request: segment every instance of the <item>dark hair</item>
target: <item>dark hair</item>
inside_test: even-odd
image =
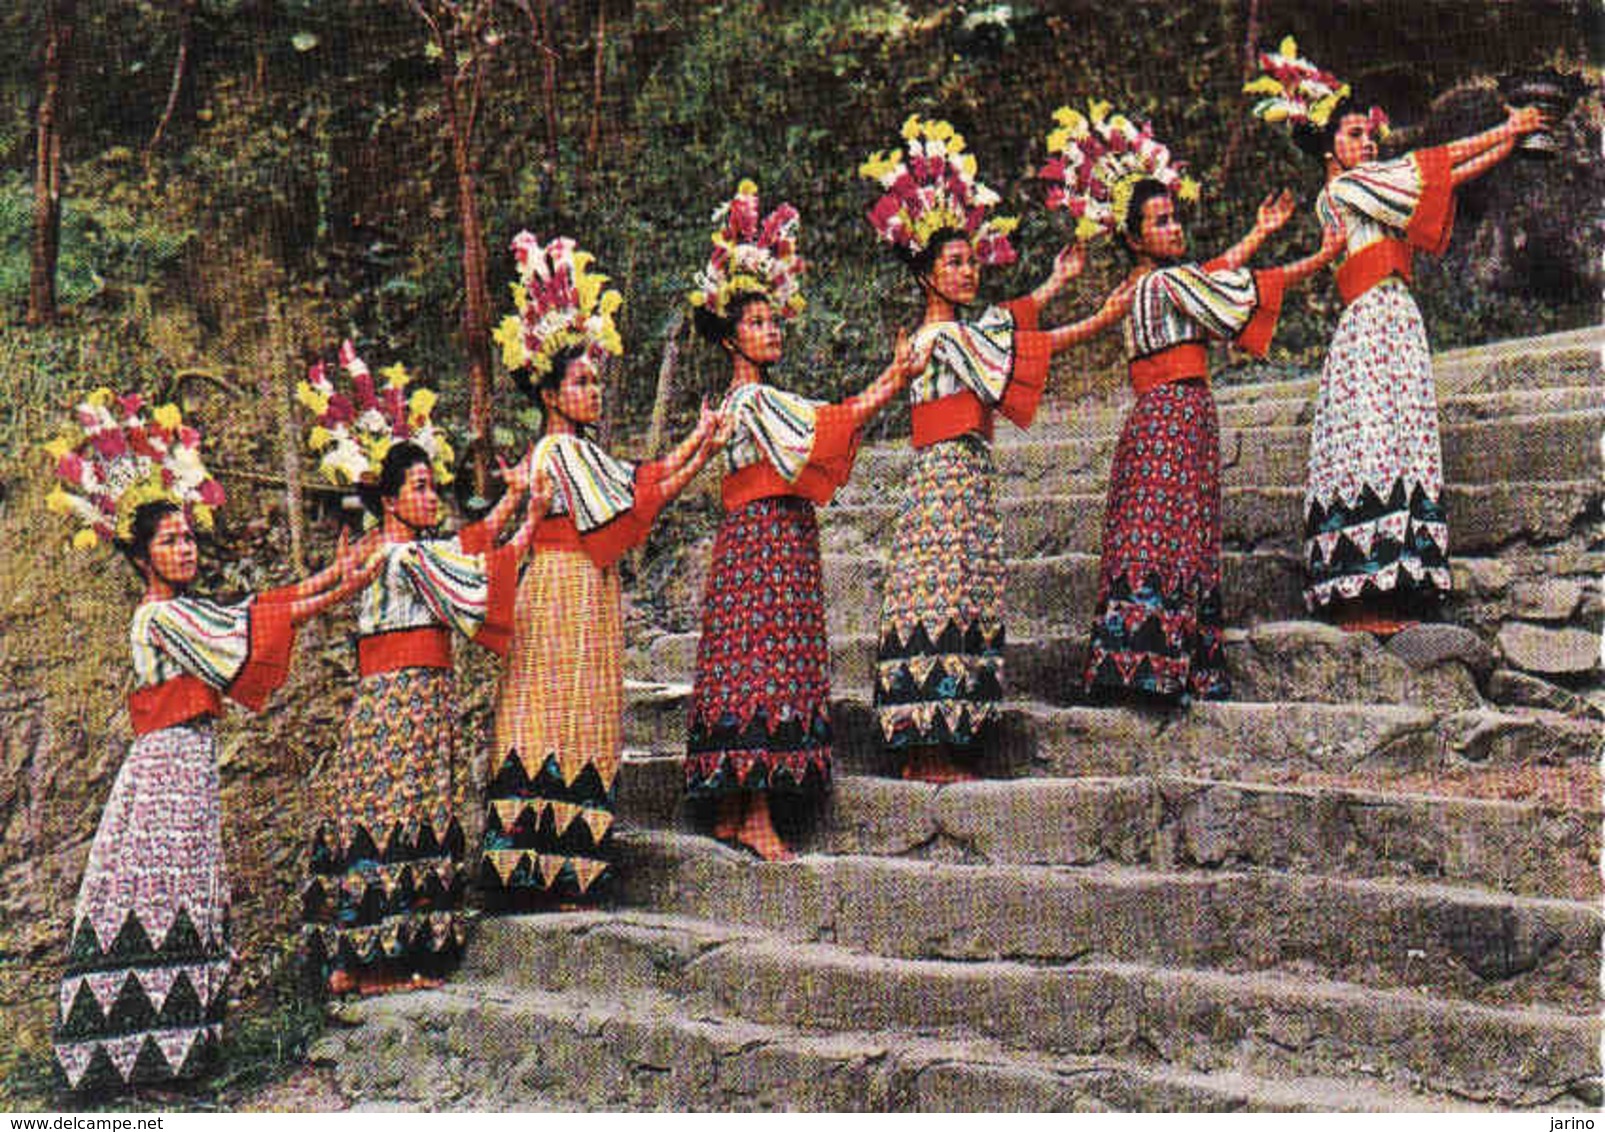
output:
[[[567,367],[574,360],[584,355],[585,349],[583,345],[577,344],[559,350],[552,357],[550,366],[540,377],[538,381],[531,381],[528,370],[523,368],[513,371],[512,378],[516,387],[535,407],[544,409],[540,396],[541,391],[556,391],[562,383]]]
[[[1170,195],[1170,190],[1155,178],[1143,178],[1133,186],[1124,224],[1124,232],[1133,241],[1140,243],[1144,207],[1149,200]]]
[[[942,249],[949,243],[955,241],[971,242],[969,234],[960,229],[949,226],[938,229],[928,240],[924,248],[919,253],[914,253],[899,245],[893,245],[893,251],[917,278],[925,278],[931,274]]]
[[[1291,136],[1294,144],[1307,155],[1324,162],[1325,155],[1333,151],[1335,137],[1343,118],[1350,114],[1365,114],[1352,91],[1339,100],[1328,118],[1325,126],[1317,126],[1307,121],[1298,122],[1292,127]]]
[[[169,514],[182,513],[182,508],[175,502],[165,499],[157,499],[138,504],[134,512],[130,530],[130,536],[126,541],[118,539],[113,542],[137,570],[141,562],[149,563],[149,546],[161,523]]]
[[[411,441],[404,440],[391,444],[382,463],[378,479],[374,484],[359,484],[358,493],[365,507],[378,518],[383,516],[382,500],[386,498],[396,498],[404,484],[407,472],[416,465],[432,466],[428,453],[419,445]]]
[[[698,333],[708,342],[718,344],[735,337],[737,325],[748,307],[757,301],[769,302],[771,297],[764,291],[743,291],[731,297],[727,305],[727,312],[722,318],[705,306],[693,307],[693,323]]]

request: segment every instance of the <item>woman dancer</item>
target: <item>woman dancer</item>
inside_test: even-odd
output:
[[[1227,698],[1231,688],[1222,653],[1221,538],[1218,419],[1210,390],[1206,342],[1226,338],[1258,356],[1266,352],[1278,319],[1284,290],[1330,262],[1340,251],[1341,233],[1328,230],[1320,253],[1276,269],[1250,271],[1242,266],[1292,214],[1293,198],[1286,192],[1266,198],[1248,235],[1224,254],[1201,265],[1184,261],[1187,244],[1175,198],[1195,199],[1197,190],[1146,126],[1140,128],[1095,100],[1088,115],[1061,107],[1044,176],[1055,182],[1049,204],[1064,206],[1085,223],[1119,232],[1137,261],[1127,281],[1132,288],[1129,316],[1124,326],[1130,380],[1137,397],[1116,446],[1105,513],[1099,591],[1085,678],[1092,694],[1129,693],[1186,703],[1190,697]]]
[[[377,547],[383,566],[361,596],[358,612],[358,659],[361,678],[346,718],[341,748],[315,784],[318,816],[311,842],[311,878],[302,895],[309,954],[323,965],[330,993],[369,993],[434,984],[460,953],[464,935],[460,906],[465,884],[463,832],[453,812],[460,731],[452,665],[452,630],[502,655],[511,635],[517,564],[531,543],[551,487],[524,462],[506,472],[507,492],[490,516],[447,539],[431,535],[440,515],[435,464],[426,450],[411,440],[390,441],[374,482],[362,484],[363,502],[381,523],[363,542]],[[533,507],[508,544],[497,546],[495,539],[527,489]],[[367,373],[353,356],[346,367]]]
[[[165,404],[146,420],[138,396],[115,398],[104,389],[76,408],[80,436],[52,444],[63,484],[50,494],[51,509],[82,516],[89,524],[74,541],[85,547],[110,539],[137,570],[146,587],[129,629],[136,685],[128,704],[135,739],[120,767],[90,849],[74,912],[67,971],[60,988],[53,1049],[70,1088],[89,1090],[164,1084],[203,1073],[219,1042],[230,962],[217,752],[212,721],[223,713],[223,696],[257,712],[287,676],[297,625],[365,585],[377,563],[362,571],[343,542],[334,565],[300,583],[225,606],[190,592],[197,573],[196,525],[207,529],[222,493],[199,460],[200,435],[184,425],[177,407]]]
[[[815,507],[827,503],[850,474],[862,426],[925,364],[901,334],[893,362],[862,392],[838,404],[824,404],[768,385],[768,369],[782,357],[781,323],[804,305],[797,284],[804,265],[796,251],[797,211],[783,203],[760,222],[756,185],[744,180],[733,199],[714,215],[724,223],[713,238],[714,250],[690,297],[699,333],[728,353],[733,370],[720,413],[731,433],[722,488],[725,515],[717,535],[704,596],[689,727],[686,787],[691,799],[717,802],[714,836],[772,861],[792,856],[772,823],[770,795],[817,796],[829,788],[831,773],[828,648]]]
[[[588,437],[602,410],[601,368],[606,355],[623,353],[613,318],[622,300],[570,239],[556,239],[543,248],[532,234],[523,231],[513,240],[520,278],[516,314],[506,317],[496,335],[516,385],[543,413],[542,437],[532,460],[554,485],[551,502],[536,531],[534,556],[519,585],[511,649],[498,691],[488,806],[479,878],[492,907],[525,910],[599,901],[606,893],[614,875],[608,851],[621,749],[623,629],[618,557],[645,539],[659,510],[685,487],[722,443],[714,414],[704,411],[694,432],[661,460],[634,465],[611,457]]]
[[[1018,221],[988,214],[999,198],[975,177],[975,162],[950,124],[910,117],[902,129],[908,153],[874,154],[860,169],[885,190],[868,215],[878,234],[912,271],[925,297],[924,319],[915,340],[932,345],[931,362],[910,383],[915,460],[909,489],[896,520],[881,616],[874,701],[886,746],[905,753],[904,777],[940,783],[974,778],[972,767],[954,756],[972,754],[1001,709],[1005,630],[1003,616],[1004,561],[1000,521],[993,498],[994,467],[990,444],[995,414],[1026,428],[1034,417],[1053,354],[1114,324],[1123,310],[1113,301],[1089,319],[1049,330],[1038,329],[1039,312],[1084,266],[1084,250],[1079,244],[1062,250],[1048,279],[1028,295],[961,321],[961,312],[977,300],[981,268],[1015,261],[1007,237]]]
[[[1450,589],[1447,520],[1442,501],[1443,472],[1430,351],[1419,311],[1409,289],[1415,252],[1442,255],[1452,232],[1455,189],[1507,158],[1519,138],[1546,124],[1538,108],[1511,109],[1504,124],[1471,137],[1382,162],[1376,155],[1388,121],[1379,107],[1361,113],[1347,85],[1298,56],[1296,42],[1289,36],[1275,54],[1261,54],[1263,73],[1245,89],[1266,96],[1253,108],[1256,116],[1287,123],[1297,146],[1324,164],[1326,184],[1315,205],[1324,225],[1343,224],[1348,245],[1335,277],[1345,306],[1325,359],[1314,415],[1305,494],[1304,546],[1307,607],[1327,611],[1345,628],[1387,634],[1433,612]]]

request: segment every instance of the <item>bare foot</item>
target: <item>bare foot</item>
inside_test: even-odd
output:
[[[741,794],[733,793],[720,797],[713,829],[713,836],[722,841],[729,841],[735,838],[745,816],[745,799]]]
[[[783,842],[773,825],[767,794],[761,792],[753,794],[747,808],[746,819],[735,833],[735,839],[766,861],[772,862],[793,860],[796,856]]]
[[[979,776],[967,766],[955,760],[944,747],[910,748],[908,759],[903,768],[902,777],[907,780],[941,785],[979,780]]]

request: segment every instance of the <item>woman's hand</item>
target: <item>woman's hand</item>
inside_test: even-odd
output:
[[[736,422],[734,414],[727,414],[720,412],[711,412],[709,416],[712,423],[710,432],[704,443],[710,457],[727,446],[733,435]]]
[[[534,468],[531,473],[529,485],[531,515],[544,516],[549,508],[554,491],[553,481],[542,468]]]
[[[1056,290],[1061,288],[1072,279],[1080,275],[1086,264],[1086,246],[1082,241],[1064,246],[1056,255],[1050,279]]]
[[[498,470],[497,474],[502,478],[508,492],[520,494],[528,490],[533,472],[534,445],[531,445],[524,457],[512,466],[507,465],[500,455],[497,456]]]
[[[1134,272],[1121,281],[1109,294],[1100,306],[1097,316],[1100,320],[1116,320],[1124,315],[1130,308],[1138,284],[1144,275]]]
[[[1292,193],[1287,188],[1267,196],[1257,209],[1256,230],[1264,236],[1276,231],[1286,224],[1293,214],[1296,202]]]
[[[1344,250],[1346,246],[1347,236],[1346,228],[1342,221],[1341,217],[1334,215],[1331,224],[1323,224],[1321,251],[1324,256],[1331,257]]]
[[[937,335],[931,334],[910,336],[906,330],[900,328],[894,349],[894,356],[887,371],[899,389],[915,376],[921,373],[928,367]]]
[[[1521,137],[1541,129],[1547,129],[1553,124],[1547,114],[1538,106],[1529,105],[1520,107],[1507,107],[1507,116],[1506,129],[1516,137]]]

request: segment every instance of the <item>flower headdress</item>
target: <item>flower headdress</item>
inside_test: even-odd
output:
[[[312,364],[305,380],[297,384],[297,399],[317,418],[307,437],[309,447],[323,454],[318,468],[329,482],[342,487],[375,482],[387,451],[395,441],[409,440],[421,447],[430,458],[437,484],[451,483],[454,452],[447,440],[429,419],[437,399],[434,391],[421,387],[406,393],[411,377],[399,362],[380,371],[385,386],[378,387],[366,363],[358,355],[349,339],[340,346],[339,359],[350,381],[350,394],[336,390],[323,361]]]
[[[1154,137],[1150,122],[1138,127],[1122,114],[1111,115],[1111,103],[1092,99],[1086,115],[1069,107],[1060,107],[1054,115],[1057,124],[1046,140],[1049,159],[1037,175],[1051,182],[1045,202],[1049,208],[1063,208],[1077,218],[1076,239],[1084,240],[1126,227],[1133,190],[1142,180],[1155,180],[1186,202],[1198,199],[1198,182],[1182,174],[1182,163],[1172,161],[1169,149]]]
[[[613,319],[623,300],[618,290],[604,289],[609,277],[589,270],[594,257],[578,249],[574,240],[559,236],[544,247],[529,231],[520,231],[511,243],[517,261],[519,281],[511,286],[517,313],[505,316],[493,335],[502,350],[503,363],[512,371],[526,368],[536,378],[548,373],[557,354],[572,347],[619,356],[624,348]]]
[[[223,490],[200,459],[201,433],[184,423],[179,407],[171,403],[158,406],[147,417],[144,400],[139,393],[118,395],[101,387],[74,408],[72,425],[44,448],[56,462],[55,473],[58,482],[45,500],[50,510],[77,518],[83,525],[72,540],[78,549],[91,549],[103,540],[128,541],[136,508],[143,503],[164,500],[180,505],[198,529],[211,530],[214,509],[224,501]]]
[[[1017,258],[1007,236],[1018,226],[1017,218],[989,215],[1000,199],[993,190],[975,179],[977,164],[973,155],[965,151],[965,140],[948,122],[937,120],[922,120],[916,115],[908,117],[901,130],[908,151],[875,152],[860,168],[860,175],[876,181],[884,191],[867,215],[878,236],[910,259],[927,249],[933,237],[946,228],[967,234],[979,260],[985,265],[1007,265]]]
[[[734,197],[715,212],[711,218],[722,225],[712,236],[713,250],[705,267],[696,275],[696,288],[689,293],[689,303],[721,319],[726,318],[732,298],[745,294],[763,294],[781,319],[798,315],[806,305],[800,290],[800,278],[809,266],[797,253],[797,235],[800,219],[795,207],[785,202],[761,219],[756,183],[742,180]]]
[[[1349,98],[1351,90],[1348,84],[1298,55],[1297,43],[1291,35],[1282,40],[1276,53],[1262,52],[1259,56],[1261,74],[1244,86],[1244,92],[1264,96],[1251,109],[1255,115],[1271,123],[1287,122],[1290,127],[1305,126],[1320,130],[1326,128],[1332,116]],[[1387,134],[1388,120],[1381,108],[1373,106],[1369,112],[1371,123],[1382,137]]]

